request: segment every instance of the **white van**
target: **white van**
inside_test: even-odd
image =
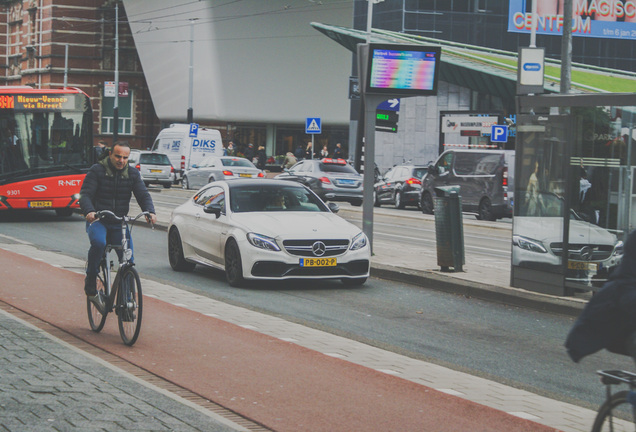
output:
[[[175,170],[175,183],[181,180],[185,171],[205,157],[210,155],[223,156],[223,151],[222,138],[220,132],[216,129],[210,129],[199,127],[195,136],[190,136],[190,124],[171,124],[170,127],[161,130],[156,139],[152,147],[153,152],[163,153],[167,155]]]

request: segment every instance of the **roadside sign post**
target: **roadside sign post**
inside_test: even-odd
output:
[[[312,117],[308,117],[306,120],[305,130],[306,134],[311,134],[311,159],[315,158],[314,157],[314,134],[321,134],[321,118]]]

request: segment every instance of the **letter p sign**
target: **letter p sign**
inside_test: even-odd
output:
[[[195,123],[191,123],[189,129],[189,137],[197,137],[198,133],[199,125]]]
[[[494,125],[492,126],[491,135],[491,141],[494,142],[507,142],[508,136],[508,126],[506,125]]]

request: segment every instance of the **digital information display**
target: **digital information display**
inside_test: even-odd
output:
[[[440,47],[420,47],[393,45],[370,45],[367,92],[372,93],[393,93],[411,95],[434,95],[437,91],[438,74],[440,59]]]
[[[76,110],[76,95],[35,94],[18,94],[6,95],[0,95],[0,109],[14,109],[20,111],[41,111],[70,110]]]

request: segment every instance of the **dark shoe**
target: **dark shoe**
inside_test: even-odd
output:
[[[87,296],[93,296],[97,293],[96,286],[96,275],[91,275],[87,274],[85,278],[85,285],[84,289]]]
[[[94,295],[90,296],[89,294],[88,298],[93,304],[102,316],[105,314],[106,308],[105,302],[103,296],[103,294],[98,292]]]

